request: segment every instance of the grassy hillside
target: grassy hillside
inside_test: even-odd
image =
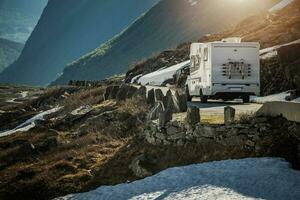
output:
[[[23,44],[14,42],[5,39],[1,39],[0,37],[0,72],[4,70],[4,69],[15,61],[19,56],[20,55],[23,48]]]
[[[143,1],[137,0],[123,0],[120,5],[120,0],[82,0],[78,1],[70,0],[51,0],[46,7],[39,22],[25,46],[23,53],[15,64],[11,66],[0,75],[0,82],[39,85],[45,85],[56,79],[58,75],[63,69],[65,65],[79,58],[83,55],[89,52],[121,31],[131,23],[139,16],[153,6],[159,0],[147,0]]]
[[[237,3],[230,0],[226,0],[222,3],[217,0],[188,1],[176,0],[162,0],[144,16],[138,20],[126,30],[107,43],[75,62],[66,67],[63,74],[54,84],[66,84],[70,79],[87,80],[96,80],[105,78],[112,75],[126,72],[131,64],[136,61],[150,56],[155,53],[175,46],[183,42],[197,39],[205,34],[219,32],[234,26],[240,21],[251,15],[256,14],[272,6],[276,1],[271,0],[263,1],[259,1],[255,0],[242,3]]]

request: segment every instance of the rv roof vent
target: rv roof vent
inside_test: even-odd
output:
[[[238,37],[230,37],[232,38],[228,38],[222,39],[222,42],[229,43],[241,43],[242,38]]]

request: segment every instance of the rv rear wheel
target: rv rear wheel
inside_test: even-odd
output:
[[[249,95],[244,96],[242,97],[243,103],[249,103],[250,102],[250,98]]]

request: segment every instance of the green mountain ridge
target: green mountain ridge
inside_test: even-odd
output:
[[[125,73],[132,63],[141,60],[161,51],[174,47],[183,42],[196,40],[200,37],[206,34],[220,32],[233,27],[239,22],[248,17],[259,13],[265,11],[279,1],[274,0],[260,1],[257,0],[244,2],[242,5],[229,0],[225,0],[222,4],[216,0],[203,0],[195,2],[178,0],[162,0],[146,14],[138,20],[122,33],[90,53],[84,56],[78,60],[66,66],[63,74],[52,84],[65,84],[70,80],[97,80],[106,78],[116,74]]]

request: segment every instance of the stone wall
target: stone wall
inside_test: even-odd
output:
[[[161,128],[154,122],[149,122],[144,132],[143,136],[147,142],[153,145],[158,145],[185,146],[191,144],[197,144],[202,145],[211,144],[229,147],[241,147],[255,153],[261,153],[266,150],[264,149],[275,148],[277,143],[282,141],[286,141],[286,138],[290,139],[295,138],[291,140],[298,145],[298,149],[300,154],[300,124],[288,121],[285,119],[280,117],[276,118],[256,117],[245,123],[233,123],[229,125],[202,125],[199,123],[192,128],[186,125],[186,123],[180,123],[176,121],[172,121],[166,124],[165,128]]]

